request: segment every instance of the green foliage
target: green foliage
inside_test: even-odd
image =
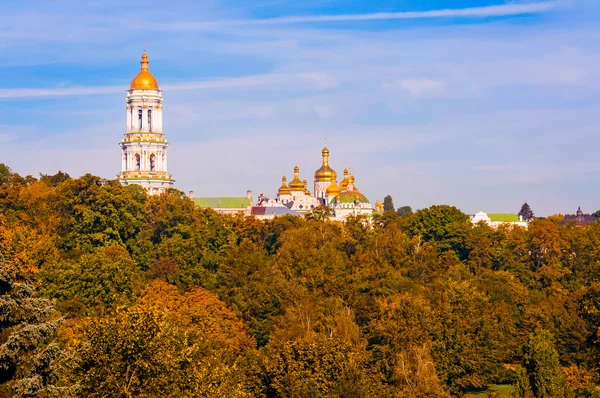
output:
[[[409,215],[413,214],[413,210],[412,210],[411,206],[400,206],[396,211],[397,215],[400,217],[408,216]]]
[[[321,221],[325,220],[332,215],[331,211],[328,206],[321,205],[317,207],[306,213],[305,218],[308,220],[312,220]]]
[[[521,216],[524,220],[529,221],[531,221],[534,217],[534,213],[526,201],[522,206],[517,216]]]
[[[383,204],[384,206],[384,211],[394,211],[395,209],[392,197],[390,196],[392,195],[389,195],[385,196]]]
[[[0,257],[3,275],[0,284],[0,352],[3,356],[0,396],[70,396],[222,396],[435,397],[509,394],[489,386],[514,384],[516,396],[598,396],[600,352],[600,225],[561,225],[556,219],[534,220],[525,228],[473,226],[467,216],[452,206],[435,206],[412,213],[409,206],[369,218],[351,216],[345,223],[331,222],[321,208],[306,217],[283,216],[265,222],[241,215],[229,216],[198,207],[179,190],[148,197],[140,187],[127,187],[89,175],[74,180],[60,172],[53,176],[22,177],[0,166]]]
[[[425,242],[436,242],[441,250],[455,249],[459,253],[463,241],[466,229],[470,229],[470,224],[469,217],[453,206],[440,205],[436,205],[429,208],[418,210],[415,214],[410,226],[410,230],[413,235],[420,236]]]
[[[143,275],[131,258],[128,252],[122,246],[110,246],[106,247],[100,247],[90,254],[85,254],[77,260],[65,260],[53,266],[44,268],[40,274],[43,284],[43,290],[46,295],[59,300],[61,309],[74,315],[114,310],[118,306],[124,306],[132,304],[143,287]]]
[[[517,396],[524,398],[530,396],[538,398],[566,397],[570,395],[566,387],[566,382],[564,374],[560,366],[556,349],[553,342],[552,336],[546,330],[539,330],[530,336],[529,341],[524,350],[524,364],[525,372],[520,370],[516,386]]]
[[[0,397],[13,397],[72,396],[75,390],[64,383],[64,377],[66,372],[64,364],[65,354],[56,342],[56,334],[63,320],[55,313],[53,303],[46,299],[35,296],[36,283],[33,276],[38,269],[32,260],[43,254],[35,252],[25,257],[19,250],[19,246],[23,244],[34,252],[42,248],[34,243],[39,237],[32,231],[19,225],[9,225],[0,215]]]
[[[268,351],[264,360],[262,374],[266,395],[286,397],[294,396],[303,397],[369,397],[378,395],[380,386],[363,371],[356,372],[357,368],[363,368],[366,364],[365,359],[348,344],[338,340],[324,337],[316,337],[309,339],[305,339],[287,342],[280,347],[275,348],[273,353]]]
[[[147,311],[133,308],[125,312],[118,311],[115,317],[94,319],[86,328],[85,335],[86,344],[82,345],[79,352],[80,358],[76,375],[81,385],[82,394],[87,397],[104,397],[109,396],[132,397],[154,397],[158,396],[175,397],[209,397],[216,396],[249,397],[245,383],[235,365],[223,359],[220,352],[206,350],[201,343],[191,341],[186,332],[165,320],[165,314],[151,310]]]

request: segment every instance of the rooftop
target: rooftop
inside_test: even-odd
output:
[[[488,212],[488,216],[492,222],[520,222],[519,217],[517,214],[505,213],[501,213],[489,214]]]
[[[245,197],[204,197],[196,198],[192,199],[196,206],[203,208],[232,208],[230,209],[239,208],[246,208],[251,205],[251,199]]]

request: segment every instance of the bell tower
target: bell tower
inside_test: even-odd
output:
[[[126,131],[123,139],[119,144],[121,148],[121,171],[117,178],[121,184],[126,185],[136,184],[145,188],[149,194],[158,194],[173,186],[174,181],[167,170],[167,151],[168,143],[164,134],[162,121],[163,101],[162,92],[159,88],[157,79],[150,73],[148,57],[145,50],[142,56],[140,72],[133,79],[126,96]]]

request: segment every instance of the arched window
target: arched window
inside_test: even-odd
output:
[[[148,113],[148,131],[152,131],[152,112],[149,108]]]
[[[135,154],[135,160],[136,164],[135,166],[135,170],[140,170],[141,163],[141,159],[139,154]]]
[[[139,109],[138,112],[138,130],[142,130],[142,117],[143,113],[142,109]]]
[[[155,154],[151,154],[149,159],[150,171],[154,171],[155,169]]]

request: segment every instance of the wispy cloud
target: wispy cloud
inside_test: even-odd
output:
[[[409,79],[403,79],[393,83],[384,83],[384,88],[400,88],[406,90],[408,90],[413,97],[419,97],[430,94],[440,94],[444,92],[445,85],[444,81],[425,78],[413,78]]]
[[[278,74],[262,74],[202,81],[191,81],[161,85],[161,89],[172,91],[241,89],[262,86],[278,89],[283,87],[322,90],[333,88],[338,85],[336,78],[330,74],[315,72],[313,73]],[[22,88],[0,89],[0,99],[11,99],[45,97],[55,97],[80,96],[118,93],[125,89],[121,86],[98,86],[96,87],[66,87],[44,88]]]
[[[193,23],[181,23],[165,25],[154,24],[154,28],[162,27],[177,30],[210,29],[225,25],[233,26],[242,25],[282,25],[306,23],[346,22],[361,21],[416,19],[447,18],[476,18],[510,16],[551,12],[570,3],[566,1],[542,1],[529,3],[511,3],[502,5],[453,9],[432,10],[426,11],[382,12],[359,14],[317,15],[295,16],[286,16],[271,18],[212,21],[208,21]]]

